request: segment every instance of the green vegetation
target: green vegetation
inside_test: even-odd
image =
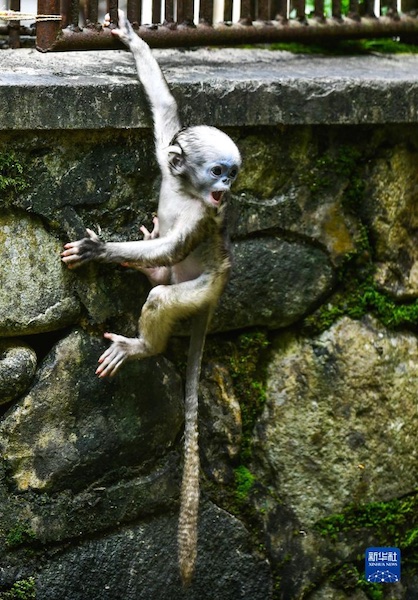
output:
[[[18,160],[15,154],[13,152],[9,153],[0,153],[0,192],[13,192],[18,193],[24,191],[29,186],[23,174],[24,173],[24,169],[22,165]]]
[[[391,38],[384,38],[382,39],[370,39],[328,42],[321,44],[315,43],[309,44],[305,44],[293,42],[285,43],[283,42],[270,44],[267,49],[287,51],[297,54],[313,54],[345,56],[346,55],[365,55],[375,53],[402,54],[418,54],[418,45],[414,44],[406,44]]]
[[[418,325],[418,300],[407,303],[397,303],[391,297],[377,290],[371,274],[362,281],[358,279],[348,280],[329,302],[320,307],[317,311],[305,319],[305,328],[314,333],[319,333],[329,328],[335,321],[344,316],[358,320],[367,314],[372,314],[388,328],[393,329],[404,327],[415,329]]]
[[[33,542],[36,536],[29,523],[19,522],[16,526],[11,529],[7,535],[5,542],[7,547],[11,549]]]
[[[346,533],[358,532],[364,529],[373,530],[373,535],[379,545],[399,547],[403,554],[403,560],[410,563],[418,564],[418,492],[406,497],[385,502],[375,502],[363,505],[351,505],[342,512],[323,519],[317,522],[315,528],[320,534],[336,540]]]
[[[0,600],[35,600],[36,596],[35,583],[35,579],[32,577],[27,578],[29,579],[16,581],[10,590],[5,592],[0,592]]]
[[[370,600],[383,600],[383,595],[382,586],[378,584],[366,582],[361,576],[358,568],[352,564],[344,564],[339,568],[337,572],[332,575],[329,580],[331,584],[337,588],[342,590],[349,595],[353,593],[355,589],[361,589]]]
[[[269,343],[265,332],[256,331],[240,335],[236,344],[230,345],[230,352],[225,354],[229,359],[229,369],[234,385],[234,389],[240,404],[242,420],[243,438],[241,453],[241,458],[244,463],[248,460],[251,454],[251,437],[256,420],[261,413],[266,400],[265,389],[265,372],[262,355],[263,350],[267,348]]]
[[[247,500],[250,492],[253,487],[256,480],[254,475],[244,466],[240,465],[235,471],[235,485],[236,483],[235,497],[238,503],[241,504],[245,503]]]
[[[209,356],[215,359],[219,359],[226,363],[233,382],[234,391],[241,407],[242,431],[241,449],[234,472],[234,479],[230,484],[223,487],[216,486],[212,490],[217,502],[227,510],[233,513],[245,522],[248,529],[254,537],[255,543],[262,552],[262,543],[259,536],[259,517],[249,500],[250,495],[260,489],[260,484],[248,466],[250,462],[252,450],[251,446],[254,426],[263,409],[266,400],[265,385],[266,371],[265,351],[270,345],[265,331],[253,330],[223,341],[218,339],[215,344],[208,340],[207,351]]]
[[[358,175],[358,166],[361,162],[362,157],[361,152],[357,149],[347,145],[343,145],[333,151],[328,152],[317,158],[312,168],[301,176],[302,182],[309,187],[312,198],[320,198],[321,194],[336,181],[339,183],[342,179],[348,180],[348,184],[344,194],[344,205],[348,208],[355,205],[362,196],[364,189],[364,180]]]
[[[367,314],[372,314],[391,330],[403,327],[414,329],[418,327],[418,300],[407,302],[399,302],[377,288],[374,278],[373,251],[370,244],[367,228],[362,226],[356,244],[356,250],[347,256],[337,273],[339,284],[338,288],[328,302],[323,304],[317,311],[305,319],[304,327],[309,334],[317,334],[329,328],[335,321],[344,316],[358,320]],[[346,179],[348,183],[342,200],[344,210],[352,214],[358,219],[357,210],[361,203],[364,192],[364,180],[358,170],[358,166],[362,159],[360,152],[344,144],[333,153],[328,153],[318,159],[312,169],[304,175],[305,182],[309,187],[312,198],[319,197],[332,185],[333,178]]]
[[[418,492],[403,498],[393,500],[386,502],[375,502],[363,505],[350,505],[341,513],[322,519],[316,523],[315,528],[320,534],[332,540],[340,540],[349,539],[367,540],[370,545],[397,547],[401,548],[403,568],[416,570],[418,566]],[[383,600],[382,585],[366,582],[360,574],[363,570],[365,546],[357,558],[356,565],[350,564],[342,565],[338,571],[330,578],[330,582],[338,588],[347,591],[356,588],[361,589],[370,600]]]
[[[371,583],[367,582],[363,579],[359,579],[357,587],[363,591],[370,600],[383,600],[384,596],[383,590],[381,584]]]

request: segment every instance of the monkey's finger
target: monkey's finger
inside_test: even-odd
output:
[[[71,264],[78,262],[79,262],[80,258],[78,255],[61,255],[61,260],[68,266]]]
[[[79,262],[80,264],[89,260],[91,256],[91,252],[87,251],[80,253],[80,249],[77,247],[72,247],[65,250],[61,253],[61,258],[63,262],[67,263]]]
[[[104,333],[104,338],[111,340],[113,342],[123,342],[127,339],[125,337],[118,334],[111,333],[107,332]]]
[[[112,346],[110,350],[109,350],[103,355],[99,358],[99,363],[100,363],[96,370],[96,374],[100,374],[101,373],[111,364],[115,357],[117,358],[119,353],[115,353],[115,348],[113,347]]]
[[[80,244],[75,242],[65,245],[63,250],[61,254],[62,256],[66,256],[79,255],[80,253]]]
[[[100,241],[100,239],[96,233],[92,230],[88,228],[86,228],[86,232],[87,232],[89,238],[95,241]]]
[[[67,245],[64,248],[64,249],[61,254],[62,257],[67,257],[75,255],[78,255],[78,249],[76,246],[72,245],[71,246]]]
[[[124,354],[123,350],[115,343],[112,343],[102,354],[99,358],[98,361],[100,364],[105,363],[109,363],[113,356],[114,356],[118,353],[120,353]]]
[[[144,240],[149,240],[152,236],[151,232],[149,232],[149,231],[145,226],[141,226],[140,229],[144,237]]]
[[[112,376],[116,373],[119,368],[123,363],[126,357],[119,352],[118,352],[110,362],[106,362],[99,366],[96,370],[96,374],[100,377]]]
[[[112,22],[111,20],[110,13],[106,13],[105,17],[104,18],[103,25],[104,27],[108,27],[112,26]],[[117,31],[116,27],[115,29],[112,29],[112,33],[115,31]]]
[[[61,261],[70,269],[75,269],[80,267],[86,264],[90,261],[89,255],[87,254],[81,256],[77,254],[72,254],[74,255],[65,256],[61,256]]]
[[[153,230],[151,235],[152,239],[160,237],[159,236],[159,220],[157,216],[154,216],[153,219],[153,226],[154,224]]]
[[[104,362],[113,351],[112,346],[111,346],[99,357],[98,361],[100,364]]]

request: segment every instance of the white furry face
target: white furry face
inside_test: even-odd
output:
[[[234,162],[233,157],[232,159],[219,161],[213,164],[209,164],[206,169],[206,175],[205,179],[207,183],[207,190],[208,188],[207,198],[211,204],[217,207],[221,204],[224,193],[230,190],[230,187],[237,177],[239,169],[239,165]]]
[[[241,163],[241,157],[237,147],[230,137],[216,128],[204,126],[199,126],[183,130],[175,137],[169,149],[169,162],[173,175],[180,175],[189,192],[199,196],[203,201],[218,208],[222,202],[225,192],[229,191],[238,174]]]

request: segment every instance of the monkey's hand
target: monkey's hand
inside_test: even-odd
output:
[[[157,216],[153,216],[153,228],[151,232],[144,226],[141,226],[140,229],[144,236],[144,240],[154,239],[159,237],[159,220]]]
[[[140,226],[140,230],[143,235],[143,240],[148,240],[155,239],[159,237],[159,221],[157,216],[153,216],[153,228],[150,232],[145,226]],[[140,263],[133,261],[125,261],[120,265],[122,266],[131,268],[136,269],[146,274],[150,271],[154,271],[156,268],[151,268],[143,267]]]
[[[171,277],[171,267],[143,267],[139,262],[129,262],[128,261],[121,263],[121,266],[135,269],[146,275],[152,286],[160,285],[161,284],[166,285],[170,283]],[[144,240],[151,240],[159,237],[159,221],[157,216],[154,216],[153,221],[153,228],[150,232],[145,226],[140,226],[140,231],[142,232]]]
[[[118,12],[118,19],[119,27],[111,30],[112,34],[118,37],[123,43],[129,47],[131,42],[137,37],[129,21],[127,20],[123,11],[119,9]],[[104,21],[104,26],[108,28],[111,24],[110,15],[106,14]]]
[[[147,356],[143,342],[137,338],[127,338],[118,334],[106,333],[103,336],[113,342],[106,351],[99,358],[99,366],[96,370],[96,374],[101,378],[108,376],[110,377],[114,376],[126,360],[134,358],[142,358]]]
[[[105,244],[91,229],[86,229],[87,237],[77,241],[67,243],[64,247],[64,250],[61,255],[62,261],[71,269],[77,268],[91,261],[100,261],[104,259],[106,255]]]

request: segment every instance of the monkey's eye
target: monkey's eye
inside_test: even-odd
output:
[[[238,169],[236,168],[232,168],[230,172],[230,176],[233,180],[234,179],[237,177],[238,173]]]
[[[217,177],[221,176],[223,171],[221,166],[217,165],[217,166],[212,167],[211,172],[212,176]]]

